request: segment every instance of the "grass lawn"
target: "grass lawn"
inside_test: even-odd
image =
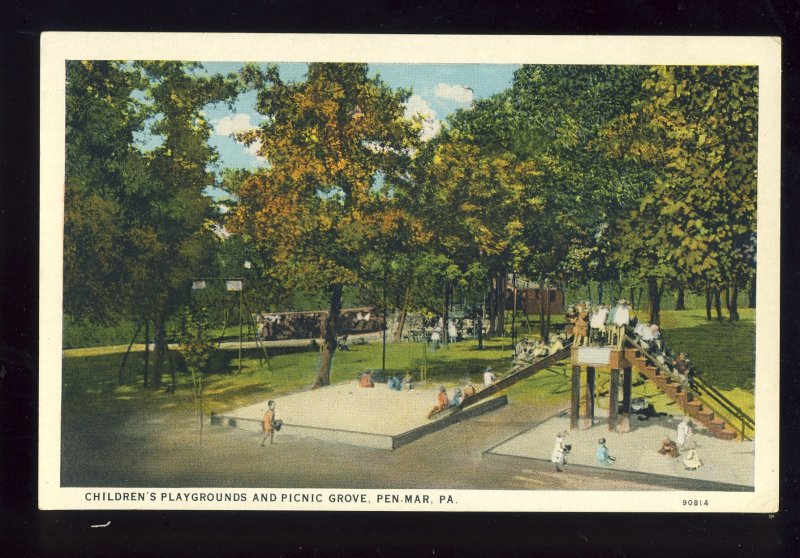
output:
[[[685,351],[708,382],[714,385],[746,411],[753,414],[754,356],[755,325],[753,310],[744,308],[739,323],[705,321],[704,310],[664,311],[662,319],[665,341],[676,351]],[[143,389],[143,346],[136,345],[128,360],[125,385],[118,386],[118,372],[122,354],[103,347],[65,351],[63,362],[63,398],[66,411],[111,410],[121,405],[132,412],[154,406],[163,409],[194,409],[191,378],[187,373],[177,373],[177,389],[175,394]],[[308,388],[313,382],[320,354],[310,351],[271,355],[268,366],[260,366],[256,351],[245,351],[242,372],[237,374],[237,351],[223,351],[204,383],[205,411],[222,412],[268,398]],[[483,368],[491,365],[500,376],[509,368],[511,355],[510,340],[486,339],[484,351],[477,351],[475,341],[462,342],[434,351],[419,343],[388,344],[386,348],[386,372],[402,375],[411,369],[419,379],[422,366],[427,366],[427,382],[451,387],[468,381],[481,385]],[[568,363],[563,363],[541,372],[509,389],[508,396],[515,401],[533,405],[569,400]],[[353,345],[349,351],[336,351],[330,380],[335,383],[354,379],[366,368],[381,371],[382,347],[379,342],[367,345]],[[646,396],[661,411],[676,412],[675,405],[648,382],[634,388],[634,396]],[[607,389],[608,373],[599,375],[598,392]],[[166,386],[171,383],[169,366],[163,379]]]

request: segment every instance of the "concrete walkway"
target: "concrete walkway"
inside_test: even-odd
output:
[[[728,441],[715,438],[705,429],[695,427],[694,439],[703,465],[695,471],[687,471],[683,464],[683,455],[673,458],[658,454],[662,438],[676,439],[676,429],[682,417],[662,416],[640,421],[632,415],[630,433],[609,432],[605,417],[599,414],[594,426],[583,428],[583,418],[580,423],[581,429],[569,431],[569,414],[564,412],[488,450],[487,454],[519,457],[549,462],[557,432],[568,431],[565,442],[572,445],[572,451],[568,455],[565,471],[569,471],[570,464],[612,471],[641,473],[658,476],[695,480],[752,489],[754,482],[754,443],[750,441]],[[598,464],[595,457],[598,438],[605,438],[610,455],[617,458],[612,467],[605,467]]]

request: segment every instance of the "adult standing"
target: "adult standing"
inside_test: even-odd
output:
[[[605,324],[608,314],[608,308],[604,305],[600,305],[592,314],[590,318],[590,343],[593,336],[595,341],[602,343],[603,337],[605,336],[606,328]]]
[[[431,335],[431,339],[430,337],[432,349],[435,351],[439,348],[440,340],[440,335],[438,330],[434,330]]]
[[[685,417],[677,427],[677,433],[676,442],[680,449],[685,449],[693,436],[693,423],[689,417]]]
[[[625,330],[630,322],[630,314],[626,300],[622,299],[614,315],[614,323],[616,327],[616,332],[617,338],[616,343],[618,348],[622,348],[624,344]]]
[[[609,345],[613,345],[615,341],[616,327],[615,322],[615,318],[616,312],[619,307],[619,303],[610,309],[607,315],[606,322],[607,342]]]

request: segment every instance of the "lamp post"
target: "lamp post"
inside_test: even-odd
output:
[[[387,322],[387,303],[386,299],[387,295],[387,265],[384,261],[383,274],[383,299],[382,303],[383,321],[382,350],[382,373],[385,373],[386,357],[386,344]]]

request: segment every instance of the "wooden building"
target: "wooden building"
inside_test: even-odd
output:
[[[552,287],[543,290],[539,284],[520,277],[513,278],[509,276],[507,285],[506,310],[514,310],[514,291],[517,295],[517,309],[528,315],[539,315],[541,311],[541,304],[545,304],[545,313],[548,309],[551,315],[563,314],[565,310],[565,299],[563,290]]]

